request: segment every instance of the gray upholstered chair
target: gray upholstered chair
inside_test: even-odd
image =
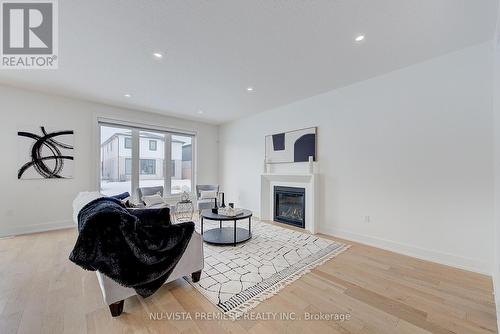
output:
[[[141,187],[137,188],[137,193],[140,200],[142,201],[143,196],[149,196],[154,195],[159,193],[161,197],[162,196],[163,197],[164,190],[163,186],[156,186],[154,187]]]
[[[143,201],[143,196],[149,196],[154,195],[159,193],[162,198],[163,196],[164,190],[163,186],[157,186],[153,187],[141,187],[137,188],[137,194],[140,201],[140,202],[144,204]],[[167,205],[165,204],[159,204],[155,205],[150,207],[159,207]]]
[[[205,209],[209,209],[213,208],[214,204],[214,198],[208,199],[201,199],[201,191],[214,191],[218,193],[219,191],[219,185],[197,185],[196,187],[197,199],[197,207],[200,212]]]

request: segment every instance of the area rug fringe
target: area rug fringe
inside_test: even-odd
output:
[[[351,247],[350,245],[343,245],[334,251],[309,264],[300,270],[294,273],[263,291],[259,294],[233,309],[226,312],[218,306],[219,309],[228,317],[233,320],[240,318],[247,312],[259,305],[259,304],[275,295],[284,288],[312,270],[316,267],[321,265],[340,254]]]

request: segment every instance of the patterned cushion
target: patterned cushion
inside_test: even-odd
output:
[[[147,196],[143,196],[142,199],[143,201],[146,205],[146,207],[150,207],[156,205],[163,204],[164,202],[163,198],[158,194],[154,194],[156,195]]]
[[[200,200],[215,199],[217,196],[217,192],[215,191],[200,191]]]

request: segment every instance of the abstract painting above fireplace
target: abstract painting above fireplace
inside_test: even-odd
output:
[[[305,188],[290,187],[274,186],[274,221],[280,222],[298,227],[305,228]]]
[[[313,161],[316,161],[316,138],[317,128],[315,127],[265,136],[265,150],[266,154],[265,159],[268,164],[284,163],[305,162],[309,161],[309,157],[312,157]]]

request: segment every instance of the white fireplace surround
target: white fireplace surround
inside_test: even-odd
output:
[[[313,234],[317,233],[318,229],[317,223],[318,215],[318,204],[317,195],[318,189],[317,182],[318,178],[317,174],[265,174],[261,174],[261,219],[273,221],[274,217],[274,186],[305,188],[305,230]]]

